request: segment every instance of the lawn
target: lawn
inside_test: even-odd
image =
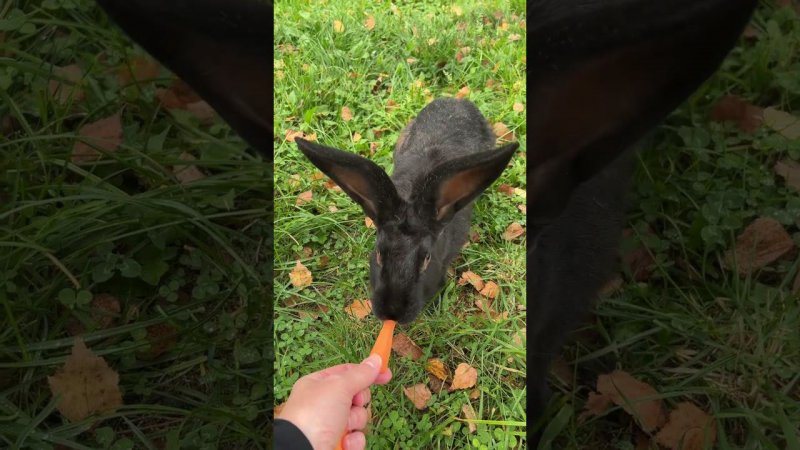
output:
[[[799,448],[800,400],[800,284],[798,247],[800,240],[800,200],[796,178],[800,149],[800,26],[796,2],[781,2],[789,6],[762,5],[744,36],[717,73],[642,144],[628,218],[629,235],[623,242],[620,278],[603,293],[594,317],[577,335],[576,342],[566,347],[552,382],[558,389],[547,436],[558,436],[544,448],[609,448],[618,449],[659,448],[619,406],[606,414],[583,420],[579,417],[590,392],[595,390],[598,375],[619,368],[654,387],[666,413],[682,402],[690,402],[717,420],[716,449],[758,449]],[[770,219],[771,227],[762,227],[764,219],[749,229],[754,240],[736,239],[759,218]],[[735,262],[729,256],[735,247],[739,250]]]
[[[375,239],[375,229],[366,225],[362,210],[306,160],[292,140],[299,135],[370,158],[391,173],[393,146],[402,128],[433,98],[456,95],[473,101],[501,135],[520,142],[521,148],[499,180],[478,199],[473,217],[472,240],[454,264],[439,299],[413,323],[397,330],[418,345],[420,354],[410,358],[393,352],[393,379],[387,386],[374,387],[368,445],[372,449],[407,448],[525,448],[525,361],[522,334],[525,323],[525,237],[503,238],[512,223],[524,226],[525,157],[525,49],[524,2],[476,1],[456,4],[433,2],[372,3],[334,1],[315,3],[289,1],[276,3],[274,55],[275,99],[275,403],[283,402],[299,376],[331,365],[363,360],[376,338],[380,323],[372,315],[360,319],[347,311],[354,301],[369,299],[369,255]],[[476,386],[451,392],[425,370],[428,359],[438,358],[452,376],[458,364],[467,364],[477,371]],[[458,285],[462,274],[468,271],[500,287],[497,297],[491,301],[469,284]],[[308,286],[292,284],[290,275],[300,262],[313,277]],[[426,403],[415,405],[403,390],[414,387],[432,392]],[[473,431],[463,420],[468,409],[482,422]]]
[[[0,4],[0,309],[0,448],[105,448],[124,449],[189,448],[262,449],[268,446],[267,426],[271,413],[271,337],[268,310],[272,276],[271,241],[272,172],[223,122],[129,41],[89,0],[12,1]],[[124,404],[96,418],[58,411],[47,380],[63,367],[77,336],[116,373]],[[75,402],[65,398],[58,406],[75,409]]]

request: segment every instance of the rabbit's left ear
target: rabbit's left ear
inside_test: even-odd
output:
[[[269,23],[272,19],[272,3],[249,0],[97,0],[99,4],[118,25],[135,41],[188,84],[238,132],[248,144],[271,160],[272,156],[271,97],[270,75],[271,63],[268,59],[268,51],[271,40]]]

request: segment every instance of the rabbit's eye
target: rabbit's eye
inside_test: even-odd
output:
[[[425,258],[421,267],[420,272],[424,272],[427,268],[430,262],[431,255],[428,253]]]
[[[376,251],[376,261],[378,265],[378,266],[382,266],[381,252],[380,254],[379,250],[377,253]]]

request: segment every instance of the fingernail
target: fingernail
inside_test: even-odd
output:
[[[379,368],[381,365],[382,360],[380,356],[376,354],[372,354],[362,362],[362,364],[366,364],[373,368]]]

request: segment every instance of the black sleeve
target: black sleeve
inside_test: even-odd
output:
[[[302,431],[289,421],[276,418],[274,422],[273,434],[274,440],[274,450],[314,450],[309,441]]]

